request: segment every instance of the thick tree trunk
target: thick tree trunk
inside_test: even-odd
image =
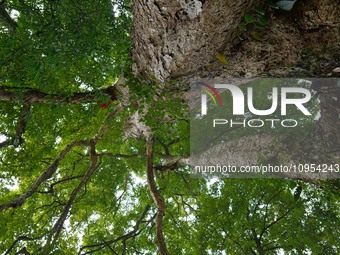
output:
[[[138,0],[134,2],[133,12],[134,16],[133,31],[133,44],[134,42],[133,54],[135,71],[145,77],[149,78],[153,76],[158,80],[163,81],[171,78],[180,77],[194,72],[203,67],[227,44],[232,41],[235,30],[244,13],[249,10],[254,4],[262,1],[200,1],[196,0],[188,1],[181,0],[177,1],[153,0]]]
[[[271,22],[261,31],[259,40],[252,38],[251,31],[243,33],[237,26],[243,20],[246,13],[254,13],[254,7],[263,7],[265,1],[258,0],[250,1],[222,1],[218,0],[204,1],[193,0],[189,1],[180,0],[176,1],[154,0],[135,0],[133,7],[134,20],[133,27],[133,56],[135,72],[147,79],[155,79],[162,81],[178,78],[207,77],[244,77],[293,75],[306,69],[309,76],[331,71],[335,68],[340,54],[340,40],[339,30],[340,22],[340,1],[328,0],[297,1],[291,12],[270,9],[268,13],[271,17]],[[227,59],[221,63],[216,58],[216,54],[221,54]],[[300,63],[299,69],[293,69],[289,74],[286,70]],[[238,39],[241,34],[244,40]],[[314,64],[310,65],[311,60]]]

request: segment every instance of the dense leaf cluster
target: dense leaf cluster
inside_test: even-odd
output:
[[[263,179],[245,180],[218,180],[190,179],[189,168],[177,160],[189,155],[189,120],[188,108],[182,101],[182,90],[170,83],[161,87],[140,81],[131,75],[130,49],[131,3],[126,0],[108,1],[38,0],[5,0],[0,2],[0,228],[0,254],[157,254],[157,248],[155,220],[158,208],[154,205],[146,179],[146,142],[142,134],[128,133],[135,123],[130,122],[130,117],[140,113],[139,121],[145,124],[154,136],[152,164],[159,193],[167,206],[162,227],[169,254],[278,254],[283,251],[288,254],[338,254],[338,200],[335,194],[312,184],[296,181]],[[117,99],[106,108],[99,107],[114,97],[105,93],[123,74],[128,79],[124,85],[131,91],[128,103],[123,104]],[[74,93],[92,93],[88,102],[72,100]],[[38,102],[27,98],[37,92],[44,93],[46,101]],[[14,100],[7,100],[9,93],[17,95]]]

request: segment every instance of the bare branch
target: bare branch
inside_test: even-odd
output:
[[[281,246],[274,246],[276,247],[267,248],[269,249],[264,249],[265,252],[271,251],[279,249],[283,249],[282,248]]]
[[[132,155],[127,154],[123,154],[117,153],[119,154],[114,154],[110,152],[101,152],[103,153],[98,153],[98,156],[104,156],[116,158],[130,158],[143,157],[147,155],[143,153],[139,154],[130,154]]]
[[[243,252],[245,255],[245,251],[241,244],[236,240],[235,240],[229,235],[228,231],[226,231],[224,227],[221,227],[221,228],[228,238],[240,248]]]
[[[23,142],[23,140],[22,135],[24,134],[26,127],[27,122],[30,112],[30,104],[24,103],[23,106],[21,113],[20,111],[20,116],[18,120],[16,131],[16,134],[19,140],[19,143]]]
[[[159,143],[164,149],[166,155],[170,155],[169,148],[168,147],[161,139],[157,138],[156,137],[156,141],[160,142]]]

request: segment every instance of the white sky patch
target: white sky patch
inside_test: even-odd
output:
[[[6,140],[6,136],[4,135],[0,135],[0,143],[5,141]]]
[[[117,17],[121,14],[120,13],[119,9],[120,9],[118,5],[116,4],[114,4],[113,7],[114,12],[114,16]]]
[[[64,227],[65,228],[67,232],[72,232],[72,230],[70,222],[70,218],[67,218],[64,222],[63,228]]]
[[[92,87],[82,82],[79,86],[79,88],[89,91],[92,91],[94,89]]]
[[[213,196],[221,196],[221,191],[220,191],[223,185],[223,181],[220,181],[222,180],[216,177],[214,177],[212,178],[208,180],[207,180],[206,184],[208,189],[208,192],[211,193],[212,191],[212,187],[214,184],[217,185],[218,189],[217,194]]]
[[[92,214],[88,219],[88,220],[93,222],[97,221],[100,217],[100,215],[96,213]]]
[[[210,249],[205,251],[208,253],[206,254],[213,255],[214,254],[212,250]],[[228,254],[224,251],[220,251],[222,252],[218,254],[224,255],[226,255]]]
[[[128,232],[133,231],[136,224],[136,221],[132,220],[131,222],[130,220],[130,226],[124,231]]]
[[[116,199],[117,199],[122,196],[122,194],[125,192],[122,190],[117,190],[115,193],[115,195]]]
[[[18,18],[20,14],[17,10],[11,10],[10,15],[10,17],[16,21]]]
[[[57,136],[55,140],[55,144],[57,145],[60,144],[60,143],[62,139],[61,137]]]
[[[134,173],[133,172],[131,173],[132,179],[133,179],[135,184],[139,184],[146,185],[147,183],[146,179],[143,179],[139,177]]]
[[[18,152],[23,148],[19,146],[14,149],[17,153]]]
[[[196,218],[195,215],[191,214],[188,215],[183,217],[179,217],[178,220],[185,222],[189,223],[187,224],[192,224]]]
[[[10,191],[14,191],[19,189],[19,180],[16,178],[12,176],[9,180],[0,179],[0,185],[5,188],[9,189]]]

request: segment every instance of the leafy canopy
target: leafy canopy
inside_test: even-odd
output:
[[[141,119],[154,135],[153,162],[157,186],[167,206],[162,228],[169,254],[276,254],[280,250],[288,254],[338,254],[337,234],[338,217],[337,213],[338,201],[335,195],[310,184],[295,181],[273,180],[206,180],[190,179],[188,167],[173,163],[175,159],[187,157],[189,152],[189,127],[187,107],[181,103],[180,92],[171,84],[167,84],[161,89],[132,77],[129,53],[131,48],[131,2],[127,1],[17,0],[0,2],[0,134],[0,253],[5,254],[152,254],[157,253],[155,219],[158,208],[154,205],[146,179],[146,144],[143,135],[131,131],[136,123],[129,121],[138,108]],[[105,93],[122,75],[128,79],[124,85],[130,89],[130,101],[123,106],[118,99],[105,108],[99,106],[112,99],[112,95]],[[92,96],[87,102],[75,101],[73,96],[79,94]],[[44,97],[43,101],[33,102],[39,95]],[[15,99],[7,100],[10,95],[16,95]]]

